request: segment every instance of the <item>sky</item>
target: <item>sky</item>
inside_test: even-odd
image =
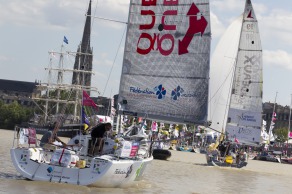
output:
[[[4,79],[33,82],[37,80],[45,81],[46,77],[44,68],[49,65],[49,51],[59,51],[63,42],[63,36],[67,37],[69,44],[64,45],[66,50],[75,52],[81,40],[85,21],[85,15],[88,7],[88,0],[8,0],[0,0],[0,79]],[[284,0],[279,1],[271,0],[252,0],[253,5],[258,21],[263,51],[263,102],[274,102],[277,93],[276,103],[286,106],[291,104],[292,84],[292,10],[292,0]],[[100,93],[92,96],[100,95],[110,97],[118,93],[123,56],[123,50],[125,42],[125,36],[126,24],[107,21],[95,18],[92,23],[91,46],[93,50],[93,69],[96,73],[92,78],[92,85],[98,88]],[[211,56],[220,38],[229,24],[243,12],[245,0],[210,0],[212,39]],[[92,14],[98,17],[127,22],[129,0],[92,0]],[[70,59],[73,67],[74,60]]]

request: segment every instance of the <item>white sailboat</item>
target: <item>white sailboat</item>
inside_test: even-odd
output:
[[[252,4],[250,0],[246,0],[244,12],[237,20],[232,23],[220,41],[214,53],[211,66],[211,78],[210,82],[211,90],[211,103],[210,120],[212,121],[211,128],[226,134],[230,144],[236,143],[242,145],[256,145],[260,142],[262,121],[262,62],[262,51],[260,38],[257,21]],[[235,159],[225,160],[228,154],[226,152],[222,155],[221,161],[214,157],[210,153],[206,155],[208,164],[215,166],[233,165],[237,167],[242,167],[246,165],[246,161],[241,163],[234,163]],[[215,147],[211,147],[211,151],[215,149],[219,142]],[[226,146],[230,149],[230,145]]]
[[[120,114],[130,114],[147,118],[161,119],[172,122],[191,123],[205,123],[207,116],[207,101],[208,97],[210,42],[211,38],[209,4],[208,0],[165,1],[161,0],[150,1],[142,0],[140,4],[135,0],[131,0],[129,11],[128,28],[124,56],[123,67],[120,84]],[[14,146],[10,151],[11,156],[14,166],[21,175],[30,180],[65,183],[81,185],[91,185],[103,187],[119,187],[131,184],[140,179],[147,167],[153,159],[148,141],[144,141],[146,137],[141,129],[137,134],[125,135],[114,139],[107,137],[102,151],[103,155],[88,156],[91,136],[81,133],[71,139],[67,145],[72,145],[72,149],[61,148],[51,151],[39,147],[35,138],[35,132],[31,129],[16,127]],[[80,95],[76,100],[76,104],[83,104],[83,99]],[[54,133],[58,130],[56,126]]]

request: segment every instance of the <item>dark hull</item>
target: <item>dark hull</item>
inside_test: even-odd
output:
[[[154,159],[165,160],[166,160],[171,157],[171,152],[168,150],[158,149],[154,149],[152,154]]]
[[[253,159],[256,160],[267,161],[272,162],[281,163],[281,162],[280,158],[277,158],[269,156],[257,156]]]
[[[287,164],[292,164],[292,158],[285,158],[281,159],[281,162]]]

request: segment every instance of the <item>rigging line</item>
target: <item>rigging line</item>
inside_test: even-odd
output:
[[[118,52],[121,46],[122,42],[122,41],[124,38],[125,32],[126,34],[127,27],[128,26],[126,26],[124,31],[122,35],[122,38],[121,39],[118,47],[117,50],[114,60],[111,67],[110,72],[108,76],[108,78],[105,85],[104,90],[102,95],[104,96],[105,92],[106,89],[109,81],[109,79],[111,75],[113,68],[115,64],[115,62],[117,58]]]
[[[96,19],[104,20],[114,22],[125,24],[128,24],[128,22],[121,21],[117,20],[110,19],[101,17],[89,15],[86,15],[92,17]]]

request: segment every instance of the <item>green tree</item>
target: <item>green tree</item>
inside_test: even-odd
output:
[[[0,128],[9,129],[13,129],[15,125],[18,125],[22,123],[23,122],[27,122],[31,117],[33,113],[32,108],[30,108],[24,107],[19,104],[16,102],[9,104],[5,104],[2,102],[0,102]]]
[[[288,128],[282,127],[283,128],[278,128],[276,129],[274,134],[276,138],[275,140],[278,142],[284,143],[285,142],[288,140]]]

